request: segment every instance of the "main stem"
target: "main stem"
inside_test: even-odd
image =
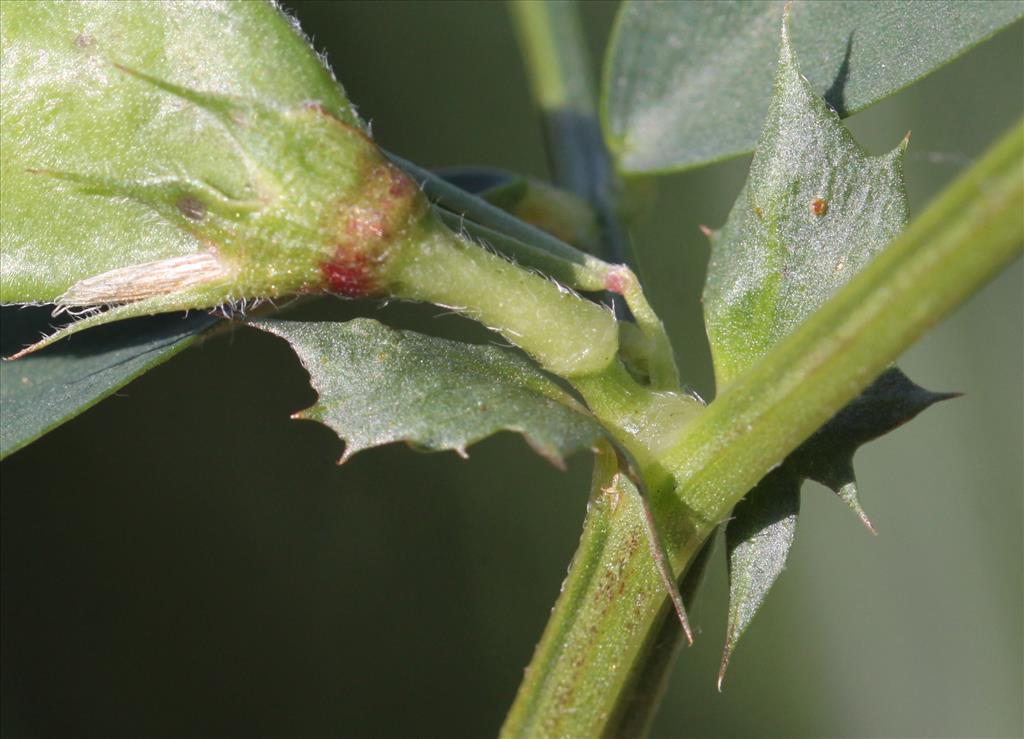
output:
[[[797,330],[730,385],[686,426],[669,450],[643,462],[643,473],[652,494],[652,503],[676,573],[687,568],[714,527],[758,480],[870,383],[900,353],[1020,253],[1024,232],[1019,205],[1024,200],[1024,121],[993,146],[989,153],[945,191],[901,236]],[[599,464],[581,543],[552,615],[503,728],[502,737],[600,737],[618,734],[633,686],[649,658],[667,602],[644,540],[642,520],[628,481],[607,458]],[[586,383],[576,382],[587,396]]]

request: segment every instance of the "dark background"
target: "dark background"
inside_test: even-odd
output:
[[[421,455],[400,447],[367,451],[339,469],[340,442],[326,428],[287,419],[314,399],[303,373],[282,341],[241,329],[187,352],[11,458],[2,465],[2,730],[8,737],[481,737],[495,734],[549,612],[578,536],[586,499],[588,460],[580,455],[560,474],[509,434],[473,447],[468,463],[451,454]],[[809,485],[791,564],[735,656],[724,695],[713,689],[725,618],[724,567],[717,560],[695,612],[698,645],[682,654],[655,729],[655,736],[1021,736],[1022,677],[1022,273],[1019,261],[900,360],[906,372],[927,388],[967,392],[861,452],[857,459],[865,504],[881,533],[876,539],[827,491]],[[486,164],[544,176],[541,139],[504,9],[497,3],[349,3],[291,4],[383,145],[423,165]],[[946,69],[850,121],[856,135],[875,153],[889,149],[913,128],[907,171],[914,212],[1022,113],[1021,24]],[[696,225],[721,224],[743,180],[746,159],[663,180],[654,214],[635,236],[651,297],[674,337],[685,377],[706,397],[713,393],[698,300],[707,250]],[[384,318],[422,331],[478,331],[425,309],[397,305]],[[593,49],[603,48],[614,4],[585,4]],[[379,315],[374,306],[331,301],[310,314]]]

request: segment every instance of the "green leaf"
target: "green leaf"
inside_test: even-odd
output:
[[[861,445],[883,435],[908,422],[924,410],[939,401],[958,397],[960,393],[937,393],[926,390],[912,381],[898,368],[892,367],[883,373],[859,396],[845,407],[787,458],[786,466],[802,478],[809,478],[833,490],[854,510],[869,529],[874,531],[874,527],[860,506],[853,463],[854,454]]]
[[[800,488],[802,479],[784,466],[774,471],[761,480],[734,509],[732,517],[725,529],[730,592],[727,634],[718,677],[718,687],[721,691],[726,670],[734,647],[753,619],[775,581],[782,572],[795,537],[800,501]]]
[[[749,152],[757,139],[769,103],[777,27],[784,3],[719,0],[715,2],[645,2],[626,0],[618,15],[606,62],[602,107],[605,136],[623,174],[637,174],[688,169]],[[958,0],[873,1],[839,0],[812,3],[799,0],[792,7],[793,44],[812,88],[844,116],[857,112],[937,69],[1024,15],[1024,4],[1018,0],[977,2]]]
[[[704,311],[719,387],[724,386],[799,324],[901,231],[908,215],[902,172],[903,145],[877,158],[865,153],[800,73],[784,36],[773,98],[747,181],[722,230],[712,236],[712,249],[704,295]]]
[[[454,450],[463,455],[467,446],[502,430],[518,431],[537,452],[560,467],[565,456],[594,446],[604,431],[587,411],[522,356],[493,346],[473,345],[392,329],[370,319],[358,319],[343,323],[307,323],[272,320],[251,324],[287,340],[309,373],[313,387],[320,396],[316,404],[295,417],[318,421],[333,429],[346,444],[341,462],[362,449],[400,441],[428,450]]]
[[[768,592],[784,568],[789,550],[794,540],[800,500],[800,489],[804,479],[812,479],[830,488],[854,510],[868,529],[874,532],[874,527],[860,506],[852,458],[859,446],[902,425],[936,402],[958,396],[954,393],[933,393],[918,386],[897,368],[892,367],[879,376],[864,392],[840,411],[788,457],[783,465],[765,477],[736,507],[725,531],[730,581],[730,605],[727,634],[718,680],[720,689],[733,650],[762,604]]]
[[[200,334],[217,320],[207,315],[168,315],[123,323],[103,328],[50,351],[0,365],[0,458],[5,457],[95,404],[146,371],[162,363],[200,339]],[[5,357],[49,327],[49,310],[8,308],[2,310],[2,340],[0,350]]]
[[[867,156],[801,74],[793,56],[785,25],[774,95],[746,184],[721,231],[712,235],[712,253],[704,295],[705,315],[719,387],[724,387],[799,325],[900,232],[906,220],[907,206],[901,168],[902,145],[885,156]],[[746,497],[726,529],[730,579],[729,623],[719,679],[720,687],[732,652],[784,566],[795,533],[800,486],[807,477],[829,486],[854,510],[869,529],[875,530],[859,503],[853,465],[853,454],[861,444],[892,430],[944,396],[920,389],[897,369],[891,368],[809,439]]]
[[[125,70],[142,70],[152,78],[210,95],[257,100],[268,106],[289,107],[313,100],[353,127],[359,123],[338,85],[295,28],[273,5],[263,2],[164,3],[157,2],[110,3],[17,2],[0,4],[0,41],[3,45],[0,156],[5,179],[0,206],[3,264],[0,301],[7,303],[51,302],[78,281],[114,269],[202,252],[204,244],[188,225],[189,210],[182,207],[183,223],[156,214],[151,206],[127,191],[100,198],[93,189],[54,179],[53,172],[91,176],[95,186],[104,176],[125,183],[195,183],[215,197],[244,197],[252,189],[246,155],[215,114]]]

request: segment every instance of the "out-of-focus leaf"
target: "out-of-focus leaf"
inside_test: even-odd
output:
[[[100,175],[126,182],[183,180],[201,183],[222,194],[245,192],[249,186],[245,155],[213,114],[123,70],[133,69],[194,91],[258,100],[270,106],[298,106],[313,99],[350,125],[359,124],[341,89],[293,25],[271,3],[214,1],[201,3],[135,2],[17,2],[0,4],[0,41],[3,45],[0,106],[0,162],[5,177],[0,205],[2,265],[0,299],[4,303],[50,302],[78,281],[110,270],[200,252],[204,247],[193,232],[155,214],[150,207],[130,197],[99,197],[85,188],[65,185],[38,170]]]
[[[14,452],[108,396],[142,373],[162,363],[198,340],[202,331],[209,328],[216,320],[210,316],[195,314],[183,318],[179,313],[111,325],[75,338],[50,351],[0,365],[0,459]],[[2,311],[0,350],[5,357],[33,339],[50,326],[49,309],[4,307]]]
[[[594,210],[579,196],[537,180],[502,170],[481,168],[447,168],[435,171],[443,178],[525,222],[537,227],[563,241],[589,253],[595,253],[600,235]]]
[[[320,397],[315,405],[295,416],[320,422],[333,429],[346,444],[342,462],[360,450],[398,441],[428,450],[454,450],[463,455],[467,446],[504,429],[519,432],[536,451],[560,467],[563,457],[576,451],[593,447],[604,431],[587,411],[523,357],[498,347],[469,344],[393,329],[368,318],[341,323],[308,323],[272,320],[252,324],[286,340],[297,353]]]
[[[868,156],[801,75],[784,30],[774,95],[746,184],[721,231],[712,235],[712,253],[704,296],[705,318],[719,386],[724,386],[769,350],[823,303],[899,233],[906,221],[907,207],[901,167],[902,145],[884,156]],[[852,460],[858,446],[898,426],[944,396],[924,391],[894,367],[882,375],[866,392],[840,412],[750,493],[726,528],[730,578],[729,622],[719,681],[720,686],[732,652],[783,567],[795,533],[800,486],[806,477],[819,481],[832,489],[873,529],[858,500]]]
[[[784,467],[769,474],[736,506],[726,531],[730,597],[727,632],[718,679],[718,686],[720,691],[733,649],[761,606],[770,589],[783,570],[795,536],[800,500],[801,478]]]
[[[623,173],[634,174],[682,170],[749,152],[757,139],[769,102],[778,26],[784,3],[722,0],[690,2],[650,2],[627,0],[620,9],[607,58],[601,112],[607,140]],[[796,0],[791,8],[793,43],[812,88],[844,116],[859,111],[933,71],[1024,15],[1024,4],[1018,0],[832,0],[828,2]]]

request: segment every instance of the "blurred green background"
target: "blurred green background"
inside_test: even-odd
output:
[[[531,453],[518,437],[505,435],[473,448],[469,461],[393,448],[368,451],[337,468],[341,444],[327,429],[287,418],[311,402],[314,396],[285,343],[240,329],[179,356],[2,465],[2,730],[7,737],[485,737],[496,733],[553,602],[579,533],[585,506],[589,460],[579,455],[562,474]],[[909,375],[930,389],[966,392],[857,455],[864,504],[881,532],[875,539],[831,493],[809,485],[791,563],[737,652],[722,695],[713,687],[725,625],[726,587],[720,550],[693,616],[699,629],[697,645],[681,653],[653,734],[658,737],[835,736],[1022,736],[1024,590],[1022,432],[1022,269],[1019,261],[900,360]],[[385,146],[423,165],[483,164],[545,176],[541,137],[503,6],[484,2],[294,3],[290,5]],[[849,121],[856,135],[873,152],[888,150],[912,128],[907,174],[915,213],[1024,110],[1024,32],[1019,24],[946,69]],[[655,210],[635,234],[642,273],[679,349],[684,376],[707,398],[714,394],[698,299],[708,250],[696,225],[722,223],[744,177],[744,160],[662,180]],[[384,317],[395,324],[485,338],[480,330],[418,306],[388,306]],[[590,2],[583,5],[596,60],[614,15],[615,4]],[[375,306],[330,301],[309,311],[321,316],[380,315]]]

